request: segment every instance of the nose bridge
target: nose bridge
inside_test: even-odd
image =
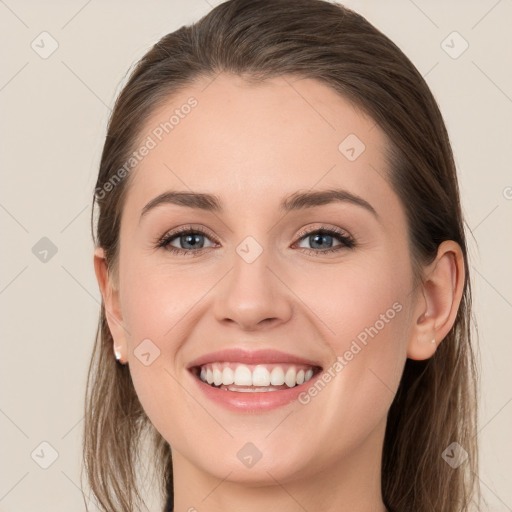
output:
[[[272,250],[251,236],[247,236],[235,249],[232,261],[232,269],[216,300],[215,314],[219,321],[231,320],[244,329],[253,329],[271,320],[276,324],[288,320],[291,313],[290,295],[286,293],[286,289],[270,269],[273,265]]]

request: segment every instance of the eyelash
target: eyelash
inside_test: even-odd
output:
[[[344,249],[344,248],[351,249],[356,246],[355,240],[350,236],[335,228],[330,228],[322,226],[313,230],[306,230],[299,233],[298,238],[299,243],[303,239],[314,234],[319,234],[333,236],[338,239],[342,244],[325,250],[306,249],[301,247],[307,254],[316,256],[320,254],[334,253]],[[156,248],[163,248],[173,253],[192,257],[201,255],[206,248],[191,250],[182,249],[171,246],[170,242],[182,235],[195,234],[200,234],[212,238],[203,228],[195,228],[191,226],[186,226],[170,233],[167,233],[156,242]]]

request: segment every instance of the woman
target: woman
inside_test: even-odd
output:
[[[118,98],[108,128],[95,193],[99,208],[94,265],[103,300],[87,391],[84,457],[91,488],[104,510],[129,512],[141,506],[137,466],[142,441],[150,436],[167,511],[294,510],[467,512],[477,491],[475,367],[470,335],[471,294],[468,258],[454,161],[446,128],[434,98],[413,64],[390,40],[352,10],[321,0],[232,0],[219,5],[197,23],[166,35],[140,60]]]

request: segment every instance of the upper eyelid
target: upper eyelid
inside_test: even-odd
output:
[[[187,225],[171,230],[165,233],[162,237],[163,238],[174,236],[189,232],[199,232],[213,237],[214,238],[223,238],[212,234],[210,232],[207,228],[201,227],[203,226],[196,227],[192,225]],[[312,233],[319,231],[332,231],[338,234],[344,234],[350,236],[348,232],[344,228],[332,227],[324,225],[319,226],[310,228],[305,228],[299,231],[296,236],[301,237],[305,236]]]
[[[164,239],[181,235],[191,232],[195,233],[196,232],[206,235],[214,239],[222,238],[212,234],[207,228],[202,227],[198,227],[191,225],[186,225],[181,227],[180,227],[165,233],[161,238]]]
[[[313,228],[306,228],[300,231],[297,235],[299,239],[317,232],[332,232],[340,236],[344,236],[348,238],[352,238],[352,236],[344,229],[336,227],[331,227],[323,225]]]

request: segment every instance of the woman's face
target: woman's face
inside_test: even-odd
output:
[[[316,80],[281,77],[253,85],[236,76],[222,74],[213,81],[204,79],[173,97],[150,118],[140,136],[140,149],[122,214],[120,241],[118,313],[126,330],[119,330],[109,318],[142,404],[152,423],[172,446],[174,458],[215,477],[238,481],[285,481],[350,465],[352,472],[364,463],[379,463],[387,412],[398,386],[411,333],[417,295],[413,285],[405,215],[402,205],[386,179],[385,136],[375,122],[354,109],[348,101]],[[308,362],[306,366],[295,364],[296,373],[316,365],[324,370],[294,391],[245,392],[216,389],[202,382],[188,367],[199,358],[224,349],[277,351]],[[287,357],[268,353],[253,359],[263,380],[280,364],[287,373]],[[199,193],[215,196],[219,208],[212,208],[213,201],[175,196],[175,201],[146,204],[168,192]],[[158,242],[182,227],[194,233],[167,237],[168,246],[158,247]],[[231,358],[218,355],[216,362],[231,361],[230,368],[236,370],[237,354]],[[319,193],[338,189],[338,195],[323,200]],[[317,233],[320,228],[336,233]],[[219,375],[229,380],[229,371]]]

